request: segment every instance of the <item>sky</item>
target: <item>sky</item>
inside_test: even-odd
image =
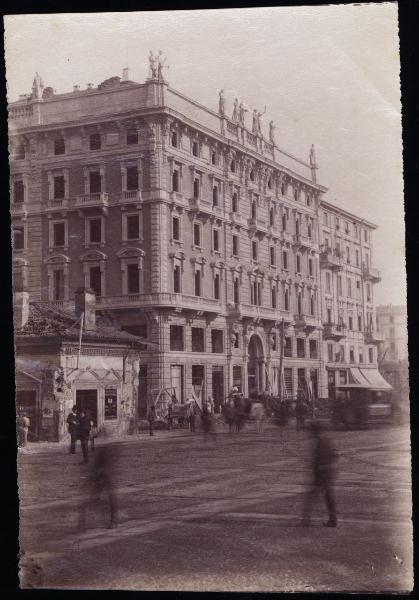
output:
[[[218,92],[223,88],[229,112],[236,96],[251,108],[267,109],[261,124],[267,137],[269,120],[273,119],[276,125],[276,141],[280,147],[303,159],[308,159],[310,145],[314,142],[319,166],[318,182],[328,188],[325,199],[379,225],[374,234],[374,265],[382,271],[382,282],[375,286],[375,304],[405,304],[406,293],[401,124],[397,7],[395,3],[355,5],[286,7],[193,11],[23,15],[5,16],[7,89],[9,101],[18,99],[19,94],[30,93],[35,72],[39,72],[46,86],[51,86],[59,93],[71,91],[76,83],[85,88],[88,83],[98,84],[109,77],[122,74],[122,69],[128,65],[130,79],[142,83],[148,75],[148,53],[162,50],[169,66],[166,76],[171,86],[214,110],[218,110]]]

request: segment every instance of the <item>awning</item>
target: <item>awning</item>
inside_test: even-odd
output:
[[[370,388],[371,384],[369,380],[363,375],[362,371],[358,368],[350,368],[350,379],[349,383],[361,385],[363,387]]]
[[[369,381],[371,385],[371,389],[373,389],[376,391],[390,391],[394,388],[384,379],[377,369],[360,369],[363,376]]]

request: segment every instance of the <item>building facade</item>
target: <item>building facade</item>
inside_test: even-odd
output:
[[[363,361],[376,367],[376,343],[372,327],[374,316],[372,285],[379,280],[371,266],[371,236],[374,226],[324,201],[325,187],[317,183],[317,168],[313,147],[308,161],[299,160],[276,146],[272,120],[266,138],[261,130],[260,113],[253,111],[252,123],[236,100],[231,118],[227,116],[222,92],[215,112],[175,91],[156,71],[143,85],[130,81],[125,71],[122,79],[116,76],[95,87],[57,95],[36,76],[31,94],[9,105],[11,168],[11,199],[15,282],[29,292],[31,301],[54,303],[62,307],[73,301],[74,290],[82,285],[95,290],[98,311],[125,330],[152,341],[156,345],[143,347],[139,372],[140,412],[144,409],[144,398],[166,388],[175,392],[178,401],[194,394],[198,401],[211,394],[218,405],[233,385],[248,395],[252,390],[278,392],[281,347],[284,343],[284,379],[287,396],[295,397],[299,388],[309,388],[317,398],[327,398],[333,374]],[[352,236],[323,221],[323,217],[357,225],[357,235]],[[350,245],[351,263],[340,260],[338,267],[333,253],[340,243]],[[337,341],[346,348],[344,359],[336,370]],[[348,279],[353,280],[353,296],[342,293]],[[342,290],[336,286],[343,275]]]

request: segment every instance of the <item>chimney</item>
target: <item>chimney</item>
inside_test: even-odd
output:
[[[129,80],[129,72],[128,67],[124,68],[123,67],[122,81],[125,82]]]
[[[75,307],[76,317],[80,318],[81,314],[84,313],[84,327],[85,331],[91,331],[96,329],[96,297],[93,289],[81,287],[76,290],[75,295]]]
[[[13,316],[14,328],[18,330],[23,328],[27,324],[29,317],[29,293],[25,291],[15,291],[13,294]]]

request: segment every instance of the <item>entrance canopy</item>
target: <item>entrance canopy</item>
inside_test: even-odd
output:
[[[337,386],[341,389],[345,388],[347,389],[360,388],[368,389],[372,391],[391,391],[392,387],[380,374],[377,369],[370,369],[350,368],[350,380],[348,385],[344,386]]]

